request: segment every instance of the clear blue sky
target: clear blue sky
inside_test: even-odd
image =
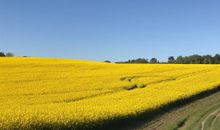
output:
[[[202,54],[211,54],[220,53],[220,0],[0,0],[0,51],[9,51],[21,56],[24,55],[42,57],[58,57],[97,60],[111,60],[115,61],[126,60],[132,58],[145,57],[147,58],[156,57],[161,60],[166,60],[168,56],[188,55],[197,53]]]

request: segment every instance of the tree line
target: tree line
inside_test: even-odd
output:
[[[167,61],[163,62],[161,62],[156,58],[152,58],[149,60],[146,58],[140,58],[128,60],[129,61],[115,62],[116,63],[121,64],[126,63],[130,64],[134,63],[149,64],[147,63],[154,64],[220,64],[220,54],[217,54],[213,56],[211,55],[203,55],[193,54],[195,55],[187,56],[179,56],[175,58],[176,57],[172,56],[168,57]],[[14,57],[14,54],[10,52],[4,53],[5,52],[0,52],[0,57]],[[109,63],[112,61],[106,61],[105,62]]]
[[[122,63],[120,64],[125,63],[131,63],[129,64],[136,63],[144,63],[142,64],[147,63],[153,63],[157,64],[155,63],[160,63],[158,59],[156,58],[152,58],[149,60],[146,58],[140,58],[136,59],[132,59],[127,61],[117,62],[115,62],[119,64]]]
[[[4,53],[5,52],[0,52],[0,57],[14,57],[14,54],[10,52]]]
[[[149,61],[147,58],[143,58],[133,59],[127,61],[117,62],[116,63],[120,64],[127,63],[131,63],[129,64],[136,63],[140,63],[145,64],[149,63],[154,64],[220,64],[220,56],[219,54],[213,55],[215,56],[209,55],[202,55],[194,54],[196,55],[186,56],[179,56],[175,58],[176,57],[172,56],[168,57],[167,61],[163,62],[161,62],[156,58],[151,58]]]
[[[220,64],[220,56],[219,54],[213,55],[215,56],[209,55],[199,55],[195,54],[197,55],[186,56],[182,57],[184,56],[178,56],[176,59],[172,56],[168,58],[168,63],[184,64]]]

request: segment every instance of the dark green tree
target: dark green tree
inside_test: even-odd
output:
[[[187,64],[200,64],[204,61],[203,60],[202,56],[196,54],[188,57],[188,61],[189,63]]]
[[[217,53],[214,57],[214,64],[220,64],[220,55],[218,54]]]
[[[107,60],[103,62],[107,63],[111,63],[111,61]]]
[[[156,64],[154,63],[159,63],[159,62],[156,58],[152,58],[150,61],[150,63]]]
[[[0,57],[5,57],[5,54],[2,52],[0,52]]]
[[[168,63],[174,63],[175,61],[175,60],[174,56],[170,56],[169,58],[168,56]]]
[[[204,55],[206,56],[202,56],[204,57],[203,62],[203,64],[213,64],[214,62],[214,60],[212,56],[210,55]]]

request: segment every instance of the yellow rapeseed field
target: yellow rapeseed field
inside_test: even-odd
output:
[[[139,115],[145,112],[157,109],[164,105],[199,93],[205,91],[213,89],[220,85],[220,66],[216,65],[173,65],[129,64],[113,64],[97,62],[78,60],[43,58],[0,58],[0,129],[37,129],[80,129],[93,128],[97,125],[99,125],[126,117],[130,117]]]

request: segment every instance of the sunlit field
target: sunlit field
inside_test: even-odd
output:
[[[220,66],[216,65],[176,65],[162,64],[158,65],[154,64],[116,64],[77,60],[62,59],[40,58],[0,58],[0,129],[83,129],[94,128],[97,126],[104,126],[110,122],[126,119],[126,118],[138,116],[148,111],[152,111],[172,102],[189,97],[202,92],[216,88],[220,85]]]

